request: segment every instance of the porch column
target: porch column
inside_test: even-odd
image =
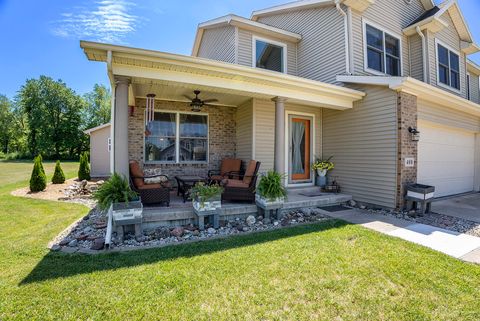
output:
[[[272,99],[275,103],[275,131],[274,154],[274,170],[279,173],[286,174],[285,167],[285,103],[286,99],[281,97],[277,97]]]
[[[129,165],[128,142],[128,94],[130,81],[129,78],[123,77],[115,77],[115,94],[113,128],[113,140],[112,144],[114,161],[113,162],[114,167],[113,171],[122,175],[128,178],[129,176]]]

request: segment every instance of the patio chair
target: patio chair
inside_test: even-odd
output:
[[[210,183],[219,183],[225,179],[231,178],[235,175],[239,176],[241,168],[241,159],[236,159],[227,158],[222,160],[220,170],[208,170],[208,176]]]
[[[131,161],[129,165],[130,175],[130,183],[133,191],[139,194],[140,197],[143,204],[147,205],[154,204],[164,204],[169,207],[170,201],[170,188],[171,186],[166,175],[159,175],[145,176],[137,161]],[[160,183],[152,184],[145,184],[145,178],[154,178],[156,177],[163,177],[165,181]]]
[[[237,177],[235,178],[224,179],[222,182],[222,186],[224,187],[224,191],[222,194],[222,200],[237,201],[244,201],[255,202],[255,196],[256,182],[259,169],[261,163],[252,159],[248,164],[248,165],[244,174],[237,175]]]

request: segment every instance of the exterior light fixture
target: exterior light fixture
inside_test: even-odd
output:
[[[412,142],[413,141],[419,141],[420,139],[420,133],[416,128],[410,127],[409,126],[408,130],[411,135]]]

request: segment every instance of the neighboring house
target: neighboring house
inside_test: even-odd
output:
[[[110,162],[111,150],[111,127],[110,122],[84,131],[84,133],[90,136],[90,169],[92,177],[106,177],[110,176],[111,170]]]
[[[80,42],[89,60],[106,62],[115,95],[114,118],[114,170],[128,175],[128,159],[135,159],[147,166],[159,166],[168,174],[217,168],[222,157],[238,157],[245,161],[255,159],[262,162],[261,171],[274,169],[286,175],[285,183],[289,187],[313,185],[314,175],[310,167],[315,157],[333,157],[336,167],[330,176],[358,201],[389,207],[402,207],[405,184],[413,182],[435,185],[440,196],[480,190],[480,122],[479,67],[468,60],[467,56],[478,51],[456,1],[447,1],[437,7],[429,0],[304,0],[254,12],[250,19],[229,15],[199,24],[191,57],[140,49],[88,42]],[[146,94],[156,94],[153,131],[145,131]],[[181,157],[180,147],[187,143],[207,150],[202,158]],[[219,99],[206,106],[192,108],[187,98],[198,88],[201,99]],[[167,151],[146,154],[151,145]],[[135,105],[135,112],[129,116],[127,105]],[[415,140],[414,130],[420,131],[419,142]]]

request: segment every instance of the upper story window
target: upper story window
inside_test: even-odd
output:
[[[154,121],[148,124],[145,129],[145,162],[176,163],[207,162],[208,146],[208,116],[203,114],[180,113],[178,112],[155,112],[154,117]]]
[[[393,76],[401,76],[401,43],[400,38],[392,35],[371,25],[366,23],[365,26],[365,48],[366,46],[365,63],[366,69],[375,73],[387,74]]]
[[[253,39],[254,53],[253,57],[254,59],[253,63],[255,67],[279,72],[286,72],[286,45],[284,44],[271,41],[254,37]]]
[[[437,50],[438,72],[438,83],[445,85],[457,90],[460,90],[460,68],[459,55],[440,43],[437,43]]]

